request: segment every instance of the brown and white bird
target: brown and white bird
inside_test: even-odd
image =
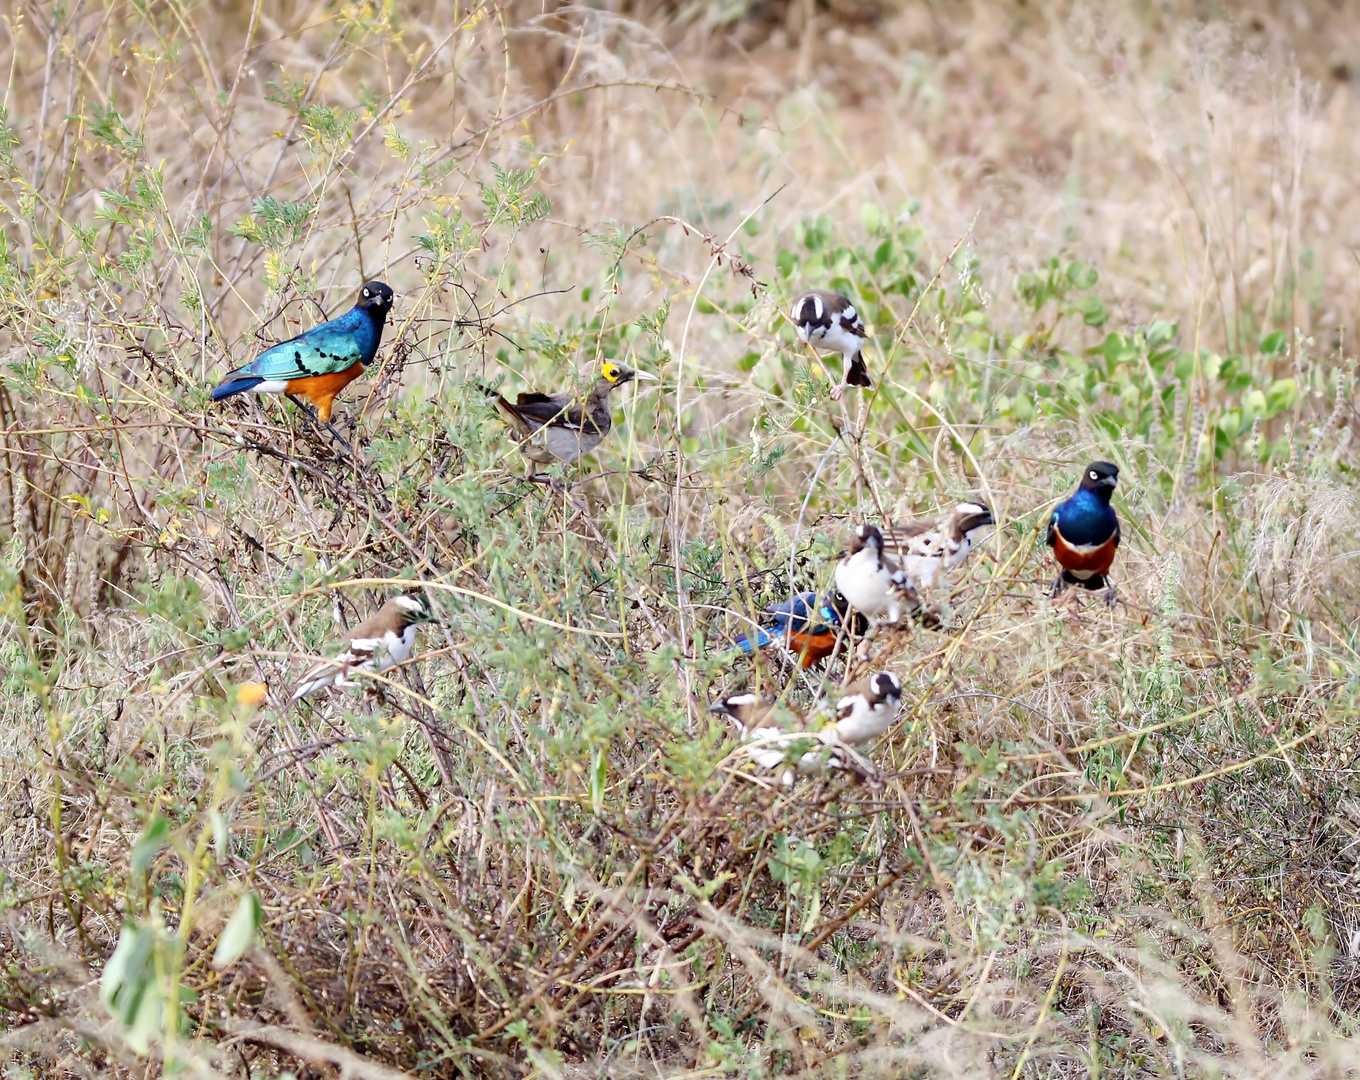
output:
[[[498,394],[492,394],[497,411],[520,437],[520,450],[530,462],[530,476],[534,475],[538,465],[557,461],[572,463],[594,450],[610,432],[613,423],[608,395],[615,389],[637,378],[657,381],[655,376],[606,359],[601,362],[599,378],[585,396],[573,393],[519,393],[514,405]]]
[[[430,611],[427,598],[418,592],[391,597],[371,618],[362,622],[351,631],[344,651],[332,659],[316,664],[303,674],[290,696],[290,703],[330,686],[349,687],[357,685],[349,676],[356,671],[380,673],[408,659],[412,653],[417,629],[422,624],[438,622]]]
[[[966,501],[958,504],[940,518],[923,520],[895,526],[889,525],[882,529],[884,559],[901,568],[912,588],[931,589],[938,573],[955,569],[962,564],[981,537],[984,530],[995,523],[988,505],[975,501]]]
[[[799,339],[816,350],[841,352],[843,359],[842,382],[831,390],[832,400],[839,400],[846,386],[872,387],[872,383],[862,356],[862,348],[867,335],[865,326],[852,302],[842,294],[825,290],[808,290],[795,297],[791,310],[791,320]]]
[[[848,552],[837,564],[834,574],[836,587],[854,609],[872,621],[894,623],[900,622],[903,607],[913,611],[918,604],[905,573],[895,560],[886,555],[883,535],[877,526],[865,523],[857,526],[852,535]]]
[[[830,769],[844,767],[838,756],[838,748],[823,746],[818,733],[808,730],[804,721],[789,710],[781,708],[773,701],[753,692],[743,692],[722,698],[710,705],[709,712],[727,716],[734,723],[747,755],[760,768],[772,771],[780,770],[780,784],[789,788],[798,776],[819,775]]]
[[[845,687],[835,702],[836,719],[819,730],[818,735],[824,743],[831,745],[838,741],[857,746],[870,742],[885,732],[896,717],[901,705],[902,685],[896,676],[887,672],[879,672]]]

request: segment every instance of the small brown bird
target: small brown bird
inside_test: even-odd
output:
[[[770,699],[751,692],[743,692],[722,698],[710,705],[709,712],[727,716],[735,725],[748,757],[758,766],[767,770],[780,770],[781,784],[791,786],[797,776],[820,774],[828,768],[838,767],[833,754],[820,745],[817,732],[805,730],[805,721],[790,710],[781,709]]]
[[[819,735],[825,743],[837,740],[856,746],[868,743],[886,731],[898,713],[902,696],[902,685],[897,677],[887,672],[878,672],[865,679],[854,682],[845,687],[836,701],[836,720],[820,730]]]
[[[886,729],[900,704],[901,688],[895,677],[881,672],[864,681],[852,684],[837,702],[837,721],[812,731],[802,717],[753,692],[738,693],[713,702],[708,711],[726,716],[734,722],[749,758],[762,769],[779,771],[781,785],[790,787],[798,776],[823,775],[832,770],[847,770],[863,779],[877,775],[874,765],[854,750],[852,744],[865,742]],[[864,734],[870,726],[879,725],[874,733]]]
[[[963,563],[981,536],[983,530],[995,523],[992,513],[985,503],[966,501],[958,504],[939,519],[927,519],[894,526],[885,526],[882,531],[885,561],[895,562],[905,573],[911,587],[928,589],[932,587],[937,573],[954,569]]]
[[[919,600],[896,559],[888,556],[881,531],[872,524],[862,523],[853,531],[848,552],[838,562],[834,572],[835,585],[853,609],[874,622],[899,623],[904,608],[911,612],[919,606]]]
[[[862,348],[867,332],[863,322],[849,298],[840,293],[824,290],[808,290],[795,297],[791,311],[791,318],[798,338],[814,349],[840,352],[843,357],[842,382],[831,390],[832,400],[840,400],[846,386],[872,387],[872,383],[862,357]]]
[[[418,625],[438,622],[431,612],[426,597],[418,592],[392,597],[370,618],[362,622],[351,631],[345,650],[335,657],[315,665],[303,674],[290,696],[290,703],[330,686],[350,687],[358,685],[348,677],[353,670],[379,673],[405,661],[411,655]]]
[[[559,461],[570,463],[593,451],[611,430],[612,420],[609,398],[611,391],[637,378],[657,381],[655,376],[606,359],[601,364],[599,378],[584,399],[573,393],[520,393],[513,405],[498,394],[493,395],[497,411],[519,435],[521,451],[530,462],[530,477],[534,475],[538,465]]]

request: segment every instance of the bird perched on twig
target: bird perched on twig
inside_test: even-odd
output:
[[[825,290],[808,290],[795,297],[791,310],[791,320],[799,339],[816,350],[841,352],[843,359],[842,381],[830,391],[832,400],[840,400],[846,386],[873,387],[862,354],[862,349],[867,333],[864,323],[850,300],[842,294]]]
[[[836,719],[821,729],[818,734],[824,743],[839,741],[855,746],[870,742],[887,730],[899,711],[903,692],[900,680],[893,673],[879,672],[845,687],[835,702]]]
[[[990,508],[981,502],[966,501],[958,504],[940,518],[923,520],[895,526],[889,525],[882,529],[885,558],[895,562],[905,573],[910,584],[915,588],[930,589],[939,571],[953,570],[961,565],[979,540],[984,529],[995,523]]]
[[[529,477],[534,477],[538,465],[558,461],[570,463],[593,451],[611,430],[612,420],[609,398],[611,391],[637,378],[658,381],[655,376],[606,359],[601,362],[599,377],[585,397],[572,393],[520,393],[513,405],[500,395],[490,391],[497,411],[520,437],[520,450],[530,462]]]
[[[861,637],[868,629],[867,621],[861,613],[851,611],[846,597],[835,591],[823,600],[813,591],[798,593],[790,599],[766,609],[774,618],[772,624],[738,636],[735,643],[740,650],[747,653],[775,644],[781,645],[798,657],[800,666],[806,669],[822,662],[835,651],[838,639],[844,639],[848,632]]]
[[[349,676],[356,671],[380,673],[408,659],[412,653],[417,629],[420,625],[438,622],[430,610],[428,599],[421,593],[408,593],[389,598],[373,616],[362,622],[351,631],[344,651],[333,658],[314,665],[303,674],[291,694],[289,704],[329,686],[350,687],[357,685]]]
[[[747,755],[758,767],[771,771],[779,770],[781,784],[789,788],[798,776],[821,775],[832,769],[850,769],[861,775],[874,775],[874,768],[847,744],[807,729],[804,721],[789,710],[779,708],[774,702],[753,692],[743,692],[722,698],[710,705],[709,712],[727,716],[735,724]]]
[[[229,373],[210,395],[214,402],[242,393],[283,394],[301,406],[300,398],[314,406],[317,421],[327,426],[339,441],[348,445],[330,423],[334,400],[343,388],[364,373],[376,356],[387,316],[393,303],[393,292],[386,284],[376,280],[364,283],[355,306],[344,314],[264,351],[248,364]]]
[[[1069,586],[1078,584],[1093,592],[1105,586],[1107,607],[1113,608],[1116,601],[1116,589],[1107,577],[1120,542],[1120,523],[1110,501],[1117,483],[1119,469],[1109,462],[1093,462],[1085,468],[1078,490],[1056,507],[1048,524],[1046,540],[1061,568],[1049,594],[1055,597]]]
[[[906,574],[893,558],[885,556],[883,535],[877,526],[865,523],[857,526],[852,535],[848,552],[837,564],[834,576],[836,587],[854,609],[872,621],[899,622],[904,605],[912,609],[919,606],[919,600],[911,588]]]

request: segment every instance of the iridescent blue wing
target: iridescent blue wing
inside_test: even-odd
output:
[[[229,378],[249,377],[270,380],[288,380],[342,372],[365,359],[363,344],[353,330],[327,322],[291,340],[272,347],[259,355],[252,362],[232,373]]]
[[[804,592],[795,595],[788,600],[767,608],[768,613],[774,616],[776,625],[780,627],[792,626],[794,629],[801,630],[806,626],[817,604],[817,595],[813,592]]]

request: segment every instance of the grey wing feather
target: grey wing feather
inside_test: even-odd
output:
[[[512,409],[531,425],[540,426],[547,424],[580,430],[586,426],[587,420],[580,402],[562,395],[547,395],[539,393],[520,393]]]

